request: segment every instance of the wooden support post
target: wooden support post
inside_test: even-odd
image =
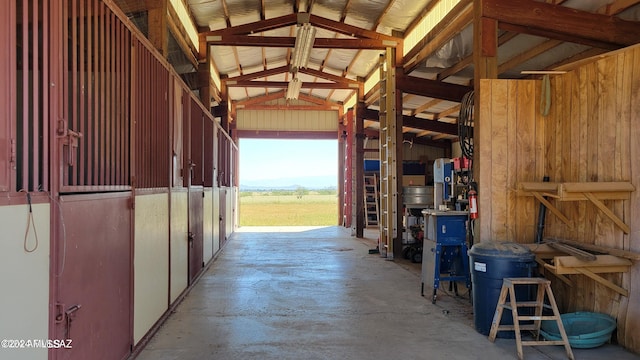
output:
[[[168,0],[157,0],[148,10],[148,38],[155,48],[161,53],[164,58],[167,58],[168,54]]]
[[[211,110],[211,84],[210,68],[208,63],[204,63],[199,65],[198,74],[199,82],[199,92],[200,100],[210,112]]]
[[[366,106],[361,100],[357,105],[355,116],[355,182],[355,206],[354,211],[356,215],[356,237],[361,239],[364,235],[363,233],[364,227],[364,218],[366,216],[366,210],[364,207],[364,119],[363,117]]]
[[[498,75],[497,56],[498,41],[497,32],[498,24],[496,20],[483,17],[483,0],[475,0],[474,5],[474,49],[473,53],[474,67],[474,88],[475,92],[474,96],[475,100],[474,111],[474,125],[475,129],[482,129],[482,121],[480,108],[482,96],[480,89],[480,79],[496,79]],[[490,204],[491,200],[490,182],[491,178],[490,167],[486,168],[487,173],[481,173],[483,159],[481,156],[483,144],[480,140],[481,131],[474,131],[474,151],[473,160],[474,164],[473,177],[478,181],[478,190],[479,222],[479,226],[476,226],[476,232],[475,237],[483,242],[483,230],[489,230],[491,215],[490,210],[485,217],[482,216],[484,204]],[[490,236],[492,232],[486,231],[486,236]]]

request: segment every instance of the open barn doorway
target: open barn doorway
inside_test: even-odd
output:
[[[239,143],[239,207],[239,226],[331,226],[338,225],[338,140],[297,140],[240,138]]]

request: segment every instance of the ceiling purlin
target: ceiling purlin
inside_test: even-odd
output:
[[[343,9],[340,18],[339,22],[344,23],[345,20],[349,9],[351,5],[351,0],[348,0]],[[320,71],[323,71],[326,62],[330,57],[333,51],[332,49],[329,49],[323,60],[320,65]],[[336,90],[331,90],[329,94],[328,93],[328,98],[332,97],[335,91]],[[340,33],[336,33],[333,37],[337,39]],[[343,77],[347,75],[343,73]],[[313,92],[313,88],[310,92],[311,93]],[[314,81],[315,83],[315,78]]]
[[[347,1],[342,11],[339,22],[343,24],[345,20],[348,12],[350,8],[352,0],[347,0]]]
[[[435,120],[446,117],[460,111],[460,104],[459,104],[450,108],[435,114],[434,115],[434,120]]]
[[[412,111],[412,116],[414,116],[421,113],[434,106],[442,102],[443,100],[436,98],[435,98],[423,104]]]
[[[310,23],[315,26],[323,29],[340,33],[350,36],[358,38],[381,40],[388,42],[390,46],[401,43],[403,39],[398,37],[392,36],[361,28],[351,25],[335,21],[311,14],[310,17]]]
[[[617,0],[603,6],[596,11],[597,14],[612,15],[616,15],[624,11],[633,6],[640,4],[640,0]]]
[[[405,35],[411,32],[415,27],[419,25],[422,20],[440,1],[441,0],[433,0],[428,3],[407,27],[404,31]]]
[[[315,0],[308,0],[306,12],[309,13],[311,13],[314,3],[315,5]]]
[[[502,63],[498,67],[498,74],[503,73],[512,69],[528,60],[533,58],[549,50],[562,44],[563,42],[559,40],[548,40],[531,48],[513,57]]]
[[[607,52],[607,50],[598,48],[591,48],[589,49],[555,63],[548,66],[545,70],[553,70],[560,67],[564,66],[564,65],[576,63],[582,60],[590,58]]]
[[[223,10],[225,21],[227,25],[228,29],[232,27],[230,20],[230,18],[228,8],[226,1],[227,0],[221,0],[221,3]]]
[[[473,53],[457,63],[451,67],[444,70],[439,73],[436,78],[437,80],[442,81],[448,77],[454,75],[473,63]],[[506,32],[498,37],[498,46],[502,45],[516,37],[519,33]]]
[[[267,61],[266,54],[266,50],[263,46],[261,53],[262,51],[262,60],[263,70],[267,70]],[[264,89],[265,95],[268,94],[268,89],[266,88]],[[268,77],[265,77],[266,82],[267,81],[269,80]]]
[[[371,29],[372,31],[376,31],[381,22],[383,18],[388,12],[395,2],[395,0],[390,0],[385,7],[381,13],[374,22],[374,23]],[[357,60],[362,53],[362,49],[359,49],[353,58],[344,71],[342,75],[346,77],[350,73],[352,69],[355,65]],[[342,22],[345,20],[343,18]]]
[[[509,30],[519,29],[519,32],[535,35],[597,47],[604,46],[622,47],[632,45],[640,42],[640,22],[623,20],[612,16],[596,14],[580,10],[528,0],[483,0],[482,16],[497,20],[499,28]],[[599,24],[595,28],[593,24]]]

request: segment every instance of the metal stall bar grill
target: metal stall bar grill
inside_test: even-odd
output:
[[[63,146],[63,151],[60,162],[62,170],[60,192],[93,192],[130,190],[130,185],[128,160],[130,152],[129,126],[130,92],[131,41],[130,33],[120,19],[101,1],[96,0],[90,1],[70,0],[63,15],[69,22],[69,26],[65,27],[65,38],[69,39],[64,46],[64,61],[70,73],[64,73],[69,80],[65,87],[64,116],[66,120],[58,130]]]
[[[14,27],[9,34],[12,44],[15,40],[14,48],[23,50],[16,53],[17,61],[8,63],[17,74],[14,81],[13,75],[9,75],[10,80],[5,83],[16,91],[15,97],[11,96],[11,120],[15,116],[15,129],[11,129],[10,154],[10,162],[15,164],[15,170],[14,191],[49,191],[49,186],[47,153],[44,147],[48,145],[49,122],[44,119],[48,113],[49,99],[49,59],[47,55],[49,48],[49,39],[44,32],[44,26],[48,26],[48,2],[42,3],[37,0],[12,1],[9,8],[16,11],[9,15],[15,20]],[[17,18],[21,13],[21,18]]]

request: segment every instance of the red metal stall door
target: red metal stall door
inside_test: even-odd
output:
[[[53,315],[56,319],[56,339],[71,338],[73,348],[54,350],[54,359],[95,360],[105,360],[124,359],[130,354],[131,338],[131,211],[129,207],[129,193],[118,195],[87,195],[63,196],[60,201],[64,224],[64,230],[57,242],[58,268],[53,281],[58,281],[58,292],[57,305]]]
[[[189,191],[189,239],[188,243],[189,248],[188,252],[189,262],[189,284],[192,284],[195,279],[203,268],[203,190],[198,188],[194,189],[192,187]]]

